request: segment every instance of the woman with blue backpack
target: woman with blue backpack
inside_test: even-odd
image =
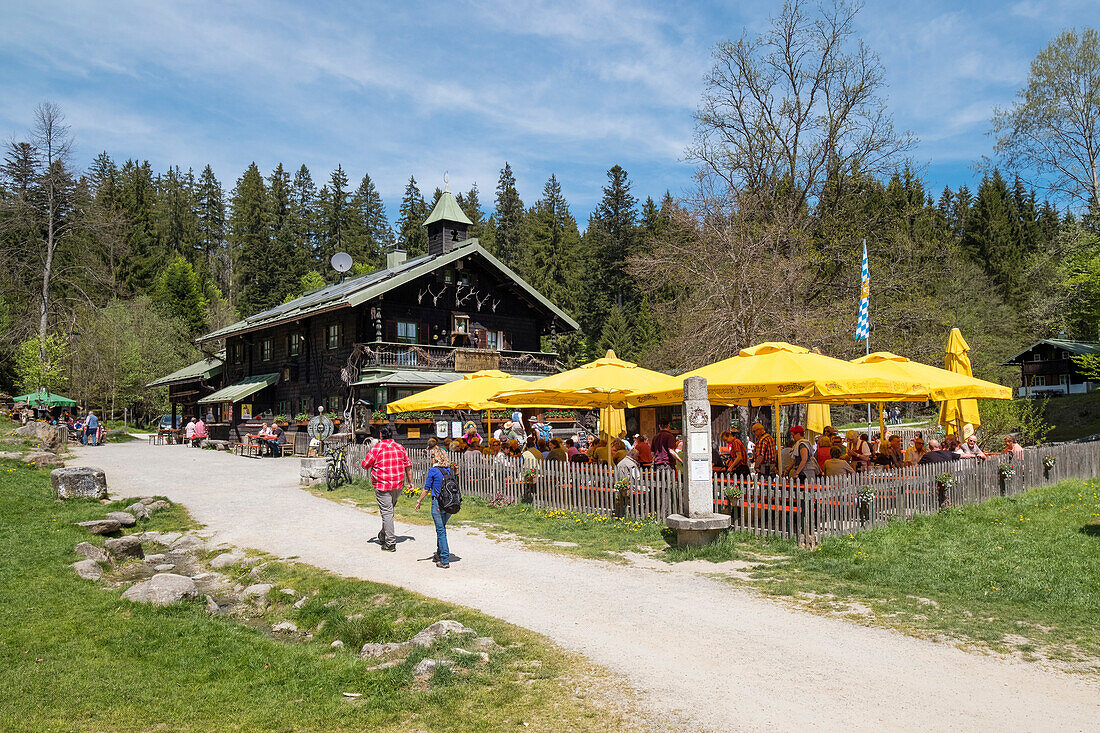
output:
[[[430,494],[432,498],[431,511],[437,534],[437,550],[433,559],[437,567],[447,569],[450,565],[450,556],[446,530],[446,524],[450,516],[457,512],[461,506],[461,497],[452,465],[446,453],[438,447],[433,447],[429,453],[433,464],[426,474],[424,487],[416,503],[417,511],[421,508],[424,498]]]

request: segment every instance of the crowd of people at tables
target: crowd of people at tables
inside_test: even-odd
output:
[[[973,435],[961,442],[951,433],[941,441],[916,432],[906,448],[900,435],[886,433],[886,440],[871,439],[867,433],[850,430],[843,435],[830,426],[811,440],[802,426],[793,426],[783,447],[777,450],[773,436],[759,423],[753,423],[751,440],[746,442],[737,426],[722,432],[712,455],[714,473],[747,476],[784,476],[804,478],[857,474],[878,466],[886,469],[962,460],[986,460],[988,456]],[[486,440],[471,421],[464,426],[464,434],[445,446],[461,460],[536,469],[544,462],[609,463],[615,464],[616,479],[639,477],[642,468],[676,470],[682,463],[683,440],[671,431],[669,420],[662,421],[652,439],[639,433],[629,437],[625,431],[614,437],[579,434],[564,439],[552,435],[548,425],[536,421],[527,430],[518,411]],[[1024,450],[1011,435],[1005,437],[1004,452],[1020,453]],[[431,448],[439,444],[432,438]]]

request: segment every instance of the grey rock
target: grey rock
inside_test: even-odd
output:
[[[139,559],[144,558],[144,553],[142,547],[142,543],[139,537],[132,535],[116,538],[110,538],[105,541],[105,549],[111,555],[120,560],[135,558]]]
[[[103,549],[87,542],[82,542],[75,546],[74,551],[79,555],[87,559],[99,562],[108,562],[108,555]]]
[[[298,627],[292,621],[283,621],[272,626],[272,631],[279,632],[294,633],[298,631]]]
[[[145,531],[140,536],[143,542],[150,543],[163,544],[160,540],[161,536],[159,532],[153,531]]]
[[[296,596],[296,591],[290,588],[284,588],[279,590],[279,593],[291,596]]]
[[[14,433],[22,437],[38,437],[38,433],[39,425],[44,425],[44,423],[34,422],[30,422],[27,424],[19,427],[14,430]]]
[[[153,512],[170,508],[171,504],[169,502],[162,500],[156,500],[146,505],[150,512]]]
[[[468,634],[476,636],[476,632],[456,621],[450,620],[441,620],[426,628],[412,638],[411,642],[416,645],[422,647],[428,647],[438,639],[452,635],[466,635]]]
[[[102,569],[96,561],[92,559],[85,559],[71,564],[71,566],[78,576],[84,579],[96,581],[101,579],[103,575]]]
[[[123,593],[122,597],[135,602],[142,602],[160,606],[172,604],[184,599],[194,598],[198,596],[198,590],[193,580],[186,576],[168,573],[161,573],[153,576],[150,580],[136,584]]]
[[[18,452],[10,451],[0,451],[0,459],[19,460],[22,458],[22,453]]]
[[[426,659],[422,659],[416,666],[413,672],[414,676],[426,676],[432,674],[437,668],[454,666],[452,660]]]
[[[83,498],[102,499],[108,499],[108,491],[105,476],[103,469],[91,467],[71,467],[67,468],[58,468],[51,471],[50,476],[51,484],[57,497],[61,499]]]
[[[150,554],[145,556],[145,561],[148,563],[158,564],[167,561],[168,556],[162,553],[156,553],[154,554]]]
[[[330,645],[331,648],[337,649],[341,649],[345,646],[343,640],[334,640]]]
[[[210,562],[210,568],[221,569],[238,563],[243,559],[243,555],[236,551],[231,551],[215,556]]]
[[[127,506],[124,511],[131,513],[138,519],[149,519],[150,513],[147,507],[139,501]]]
[[[200,538],[189,535],[185,535],[172,543],[170,547],[172,551],[188,551],[204,547],[204,541]]]
[[[244,557],[240,562],[241,565],[245,567],[251,567],[261,562],[261,558],[257,557]]]
[[[137,520],[133,514],[126,512],[108,512],[105,518],[118,520],[122,527],[131,527],[135,525]],[[69,469],[61,469],[65,471]]]
[[[92,520],[76,523],[79,526],[83,527],[93,534],[105,535],[115,533],[121,530],[121,525],[117,520],[107,519],[102,519],[98,520]]]
[[[159,500],[154,497],[140,497],[139,499],[140,503],[147,505],[151,504]]]
[[[408,649],[410,645],[407,641],[403,643],[370,643],[364,644],[360,651],[360,656],[364,658],[377,658],[404,651]]]
[[[241,600],[253,597],[265,598],[266,596],[273,588],[272,584],[263,583],[247,586],[241,593]]]
[[[51,467],[64,467],[64,462],[54,453],[42,451],[38,451],[25,454],[22,459],[24,463],[33,464],[38,468]]]
[[[154,567],[154,570],[158,572],[166,572],[174,569],[174,565],[170,563],[162,563],[164,564],[159,564]]]
[[[178,532],[171,532],[167,533],[161,533],[157,541],[160,545],[170,546],[182,536],[182,533]]]
[[[499,648],[499,646],[492,637],[476,637],[472,643],[474,648],[479,650],[494,649]]]
[[[303,597],[293,604],[293,608],[299,609],[305,606],[309,599],[308,597]]]
[[[220,612],[220,607],[212,596],[208,595],[205,595],[206,605],[206,611],[211,614],[216,614]]]

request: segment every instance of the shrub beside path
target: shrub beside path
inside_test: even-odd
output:
[[[316,497],[299,488],[296,459],[253,460],[185,447],[128,443],[81,449],[72,464],[104,467],[113,495],[162,494],[186,506],[196,520],[216,532],[219,540],[302,561],[352,577],[398,585],[449,602],[465,605],[537,632],[628,679],[657,714],[672,713],[696,730],[827,729],[1093,731],[1100,712],[1100,681],[1076,676],[823,616],[804,613],[698,573],[623,566],[526,549],[457,528],[450,530],[452,552],[460,558],[445,572],[427,560],[435,549],[434,527],[398,523],[398,552],[383,554],[372,540],[378,532],[378,517]]]

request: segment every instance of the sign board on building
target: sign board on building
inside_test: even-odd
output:
[[[251,403],[242,403],[240,407],[241,411],[241,420],[248,420],[252,419],[252,407]]]
[[[444,439],[448,438],[448,421],[437,421],[435,424],[435,434],[437,438]]]
[[[454,350],[455,372],[473,372],[481,370],[500,368],[500,353],[494,350],[486,349],[458,348]]]

